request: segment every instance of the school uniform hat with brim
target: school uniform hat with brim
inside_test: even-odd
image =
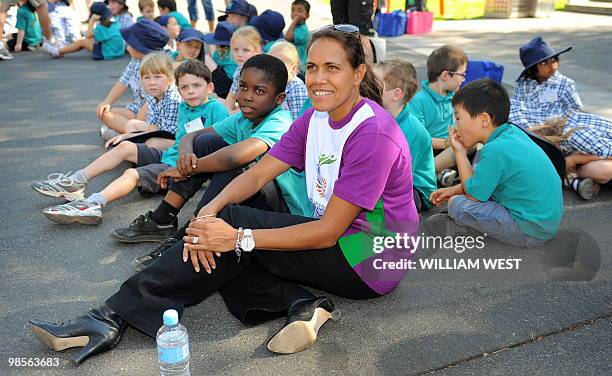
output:
[[[243,16],[250,17],[256,15],[256,8],[244,0],[232,0],[227,6],[224,11],[219,10],[219,12],[227,14],[233,13],[234,14],[238,14]],[[255,9],[255,14],[252,14],[253,9]]]
[[[91,14],[94,14],[100,16],[100,19],[108,19],[112,17],[112,13],[110,9],[107,7],[105,3],[101,2],[96,2],[91,5],[90,10]]]
[[[173,16],[165,15],[161,15],[157,17],[156,17],[154,21],[164,27],[167,27],[169,19]]]
[[[265,10],[261,15],[251,18],[249,25],[254,26],[259,32],[263,40],[267,42],[276,40],[282,38],[282,32],[285,26],[284,17],[279,13],[275,11],[271,10]]]
[[[198,30],[194,29],[186,29],[181,31],[177,38],[177,41],[181,42],[198,41],[202,43],[203,45],[205,42],[205,37],[203,33]]]
[[[524,45],[520,47],[520,60],[525,68],[519,76],[519,78],[523,77],[531,67],[550,58],[559,56],[561,54],[569,51],[573,48],[571,46],[561,51],[556,51],[540,37],[536,37]]]
[[[205,34],[204,38],[205,42],[210,45],[229,46],[232,35],[235,30],[235,26],[229,22],[225,21],[223,22],[219,22],[216,27],[214,33]]]
[[[169,42],[169,35],[159,24],[149,19],[143,18],[129,27],[120,30],[122,36],[128,45],[140,52],[146,54],[152,51],[160,50]]]

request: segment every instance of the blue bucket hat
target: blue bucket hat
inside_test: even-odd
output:
[[[169,35],[159,24],[149,19],[143,18],[129,27],[120,30],[122,36],[128,45],[140,52],[146,54],[152,51],[161,49],[169,42]]]
[[[214,33],[210,33],[204,36],[204,40],[207,44],[212,45],[229,46],[232,35],[235,30],[235,26],[229,22],[224,21],[218,23],[215,29]]]
[[[92,14],[94,14],[100,16],[100,19],[107,19],[112,17],[112,13],[110,9],[107,7],[105,3],[101,2],[97,2],[93,4],[92,4],[90,8],[91,15]]]
[[[284,18],[281,14],[275,11],[271,10],[266,10],[260,16],[255,16],[250,20],[249,24],[255,27],[259,32],[262,38],[266,42],[273,41],[282,38],[282,32],[285,26]]]
[[[169,19],[173,16],[167,15],[161,15],[157,17],[153,20],[156,22],[160,25],[164,27],[167,27]]]
[[[198,30],[194,29],[186,29],[181,31],[177,38],[177,41],[181,42],[198,41],[202,43],[203,45],[205,42],[205,38],[203,33]]]
[[[242,15],[248,17],[253,17],[252,10],[253,6],[248,3],[247,1],[243,0],[232,0],[226,7],[225,11],[219,11],[219,12],[228,14],[231,13]]]
[[[561,51],[557,52],[551,47],[540,37],[536,37],[521,47],[519,53],[521,62],[525,68],[518,77],[520,78],[524,76],[530,68],[541,62],[553,57],[556,57],[563,53],[570,51],[572,48],[571,46]]]

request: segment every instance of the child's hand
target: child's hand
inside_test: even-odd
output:
[[[197,166],[197,156],[193,153],[187,153],[180,156],[177,161],[177,170],[184,176],[191,176],[193,172]]]
[[[109,139],[105,144],[105,148],[108,148],[112,146],[115,146],[124,140],[124,134],[120,134]]]
[[[169,168],[163,172],[158,175],[157,180],[158,183],[163,190],[167,189],[169,184],[169,178],[175,179],[173,180],[176,181],[182,181],[186,179],[184,175],[179,172],[177,168]]]
[[[18,43],[16,45],[15,43],[14,52],[16,53],[20,53],[22,50],[22,45]]]
[[[454,193],[455,188],[453,187],[444,187],[446,188],[441,188],[433,192],[432,193],[429,198],[430,202],[436,206],[440,206],[442,203],[446,201],[451,197],[455,195],[455,191]]]
[[[450,144],[454,151],[465,153],[467,152],[467,149],[463,143],[459,134],[458,133],[457,129],[453,128],[449,128],[449,138]]]
[[[105,112],[109,112],[112,105],[106,102],[101,102],[103,103],[98,104],[96,108],[96,113],[99,119],[103,119],[102,118]]]

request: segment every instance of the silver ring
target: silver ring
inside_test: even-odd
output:
[[[198,244],[199,240],[199,238],[200,237],[197,236],[193,237],[191,243],[194,244]]]

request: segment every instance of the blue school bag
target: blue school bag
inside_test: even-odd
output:
[[[466,78],[461,87],[465,86],[470,82],[479,79],[485,78],[489,78],[494,81],[500,84],[502,83],[504,69],[503,65],[498,64],[491,61],[468,61],[467,66],[467,71]]]
[[[407,16],[405,12],[400,10],[389,13],[377,13],[375,23],[377,32],[379,36],[385,36],[389,37],[402,35],[405,33],[407,24]]]

